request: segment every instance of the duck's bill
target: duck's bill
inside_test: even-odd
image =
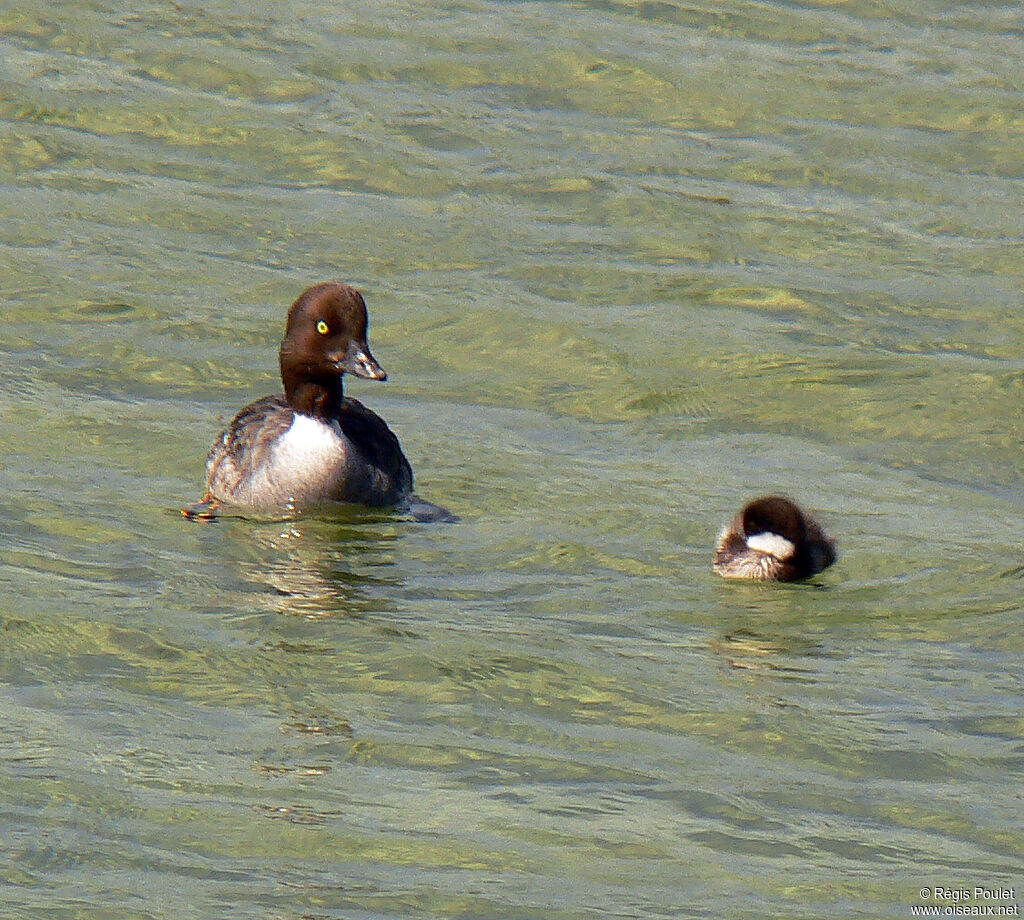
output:
[[[382,381],[387,379],[387,374],[371,353],[367,345],[359,343],[352,342],[343,358],[338,363],[343,371],[362,378]]]

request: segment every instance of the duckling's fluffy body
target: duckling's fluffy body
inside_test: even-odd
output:
[[[713,566],[715,573],[727,578],[766,581],[795,581],[815,575],[832,565],[836,558],[835,545],[825,534],[819,524],[806,514],[792,500],[779,496],[765,496],[751,502],[740,511],[720,534],[716,545]]]

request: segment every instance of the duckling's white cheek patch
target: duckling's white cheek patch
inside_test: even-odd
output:
[[[748,537],[746,543],[749,548],[765,553],[781,560],[789,559],[795,552],[795,547],[793,543],[780,535],[770,532],[764,532]]]

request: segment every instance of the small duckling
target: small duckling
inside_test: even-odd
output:
[[[752,501],[737,514],[719,536],[716,546],[713,567],[716,573],[726,578],[768,581],[796,581],[815,575],[833,564],[836,559],[835,546],[818,524],[789,499],[779,496],[765,496]]]

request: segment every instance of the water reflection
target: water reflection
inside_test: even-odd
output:
[[[740,629],[711,641],[709,648],[732,668],[752,672],[764,671],[791,678],[817,673],[812,666],[800,663],[803,658],[813,658],[823,653],[824,649],[821,644],[799,639],[786,639],[756,633],[746,629]]]
[[[244,573],[253,584],[266,587],[265,604],[276,613],[315,619],[342,617],[354,618],[395,611],[393,599],[401,582],[401,568],[396,566],[396,544],[402,539],[400,530],[377,521],[362,524],[354,520],[351,524],[338,521],[302,521],[256,525],[241,523],[233,528],[230,537],[245,554]]]

